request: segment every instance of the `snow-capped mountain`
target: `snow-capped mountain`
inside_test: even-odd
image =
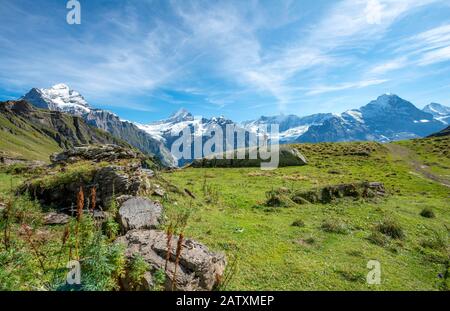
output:
[[[334,115],[330,113],[322,113],[303,117],[299,117],[295,115],[263,116],[256,120],[242,122],[242,127],[251,132],[255,133],[264,128],[270,129],[271,124],[279,124],[279,141],[282,143],[288,143],[293,141],[303,134],[313,125],[319,125]]]
[[[223,134],[224,146],[226,142],[226,131],[227,125],[231,125],[237,133],[242,133],[245,135],[246,130],[230,120],[225,118],[224,116],[208,118],[194,117],[191,113],[184,109],[180,109],[169,117],[168,119],[158,121],[148,124],[138,124],[139,128],[144,131],[163,142],[168,149],[171,149],[173,143],[180,137],[180,133],[185,129],[189,130],[193,139],[200,139],[203,145],[212,135],[216,130],[220,129]],[[183,165],[187,161],[183,160],[179,160],[179,165]],[[194,152],[192,148],[192,153]]]
[[[443,123],[435,119],[432,114],[420,110],[411,103],[395,95],[389,94],[384,94],[361,108],[356,110],[350,110],[327,120],[321,125],[316,125],[312,126],[302,135],[297,140],[297,142],[316,142],[366,140],[373,140],[382,142],[420,137],[424,137],[443,128]]]
[[[116,137],[121,139],[145,153],[153,155],[159,158],[164,165],[173,166],[175,162],[169,151],[161,141],[155,138],[146,132],[141,130],[133,123],[122,120],[118,116],[111,112],[91,107],[79,92],[71,89],[66,84],[57,84],[48,89],[34,88],[21,98],[39,108],[62,112],[81,117],[88,124],[108,132]]]
[[[436,119],[443,122],[445,124],[450,124],[450,107],[445,106],[437,103],[431,103],[423,108],[423,111],[432,114],[434,117]]]
[[[34,104],[36,107],[46,109],[66,112],[73,115],[82,115],[89,112],[91,108],[81,94],[71,89],[65,84],[57,84],[48,89],[38,88],[33,88],[25,95],[20,99],[26,100]]]

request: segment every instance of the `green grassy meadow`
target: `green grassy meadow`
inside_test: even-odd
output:
[[[158,172],[153,181],[166,189],[165,197],[152,197],[163,202],[167,221],[185,212],[189,215],[184,235],[207,245],[211,250],[225,252],[228,260],[226,276],[222,289],[237,290],[449,290],[450,188],[428,177],[437,176],[443,180],[449,175],[448,156],[449,138],[439,140],[411,141],[385,145],[374,143],[339,143],[303,144],[295,146],[308,158],[309,164],[305,166],[280,168],[272,171],[263,171],[258,168],[191,168]],[[80,162],[53,174],[18,173],[6,168],[0,174],[0,203],[13,202],[14,217],[10,227],[12,243],[7,251],[0,245],[0,290],[56,290],[64,276],[63,266],[75,242],[60,245],[66,226],[42,226],[44,214],[41,205],[24,197],[13,198],[14,189],[24,180],[31,177],[51,185],[90,172],[91,165],[107,165],[103,163],[92,164]],[[86,266],[89,276],[87,290],[117,290],[115,280],[123,268],[118,251],[112,244],[116,233],[101,235],[87,216],[82,231],[88,242],[79,250],[87,257],[97,254],[106,254]],[[340,199],[328,204],[296,204],[290,201],[283,206],[267,206],[267,192],[307,190],[343,183],[354,183],[364,181],[383,182],[388,195],[367,199]],[[369,271],[367,264],[372,259],[381,263],[381,285],[369,285],[366,280]],[[36,241],[34,245],[27,242],[23,229],[24,224],[32,227]],[[41,267],[33,248],[46,255],[45,268]]]
[[[449,261],[448,237],[450,228],[450,188],[429,180],[412,171],[408,162],[396,159],[385,146],[372,143],[300,145],[296,146],[309,158],[310,166],[280,168],[273,171],[245,168],[192,168],[164,174],[163,178],[179,187],[189,189],[197,199],[171,194],[167,199],[166,206],[169,210],[189,207],[192,211],[186,231],[186,235],[202,241],[215,250],[224,251],[237,267],[228,285],[229,290],[429,290],[448,289],[448,281],[444,277]],[[370,200],[343,200],[330,204],[295,205],[288,207],[265,207],[266,192],[281,187],[296,190],[357,181],[379,181],[384,183],[389,193],[387,197]],[[385,219],[394,220],[403,230],[405,238],[396,239],[378,234],[375,244],[371,239],[377,225]],[[380,285],[368,285],[365,278],[369,270],[366,265],[369,260],[377,260],[381,263],[382,275]],[[321,228],[324,221],[337,223],[345,228],[344,233],[329,233]],[[419,214],[425,208],[431,208],[435,214],[435,218],[425,218]],[[362,150],[369,150],[370,156],[357,155]],[[298,220],[303,224],[299,227],[291,225]],[[436,240],[441,243],[426,243]]]

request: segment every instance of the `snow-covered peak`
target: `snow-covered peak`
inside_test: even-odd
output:
[[[170,116],[168,119],[159,121],[158,123],[162,124],[163,123],[176,123],[186,121],[190,121],[194,120],[194,118],[192,114],[190,112],[183,108],[181,108]]]
[[[81,115],[90,112],[91,110],[90,106],[81,94],[71,89],[66,84],[60,83],[46,89],[44,88],[35,88],[29,91],[22,99],[26,100],[38,107],[53,110],[61,111],[77,115]]]
[[[437,103],[431,103],[423,108],[423,111],[430,113],[435,117],[448,116],[450,115],[450,107],[445,106]]]

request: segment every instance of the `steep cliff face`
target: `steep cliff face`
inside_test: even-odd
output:
[[[120,120],[120,118],[114,114],[103,110],[96,109],[92,109],[89,113],[82,115],[87,124],[106,131],[116,137],[119,137],[140,150],[145,153],[154,155],[159,158],[162,164],[168,166],[172,166],[175,164],[172,156],[169,151],[162,142],[152,137],[151,135],[140,129],[134,124],[130,122]]]

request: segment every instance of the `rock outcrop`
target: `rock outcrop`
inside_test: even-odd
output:
[[[118,215],[123,233],[133,229],[153,229],[157,228],[160,224],[162,219],[162,213],[163,209],[161,204],[158,202],[154,202],[142,197],[132,197],[123,203],[118,211]]]
[[[70,220],[70,216],[67,215],[67,214],[52,212],[45,214],[44,217],[44,224],[47,225],[58,225],[67,224]]]
[[[49,159],[54,163],[58,164],[63,163],[72,163],[77,162],[83,160],[88,160],[98,162],[104,161],[109,162],[116,161],[122,159],[134,159],[143,158],[143,156],[133,150],[116,145],[86,145],[75,147],[63,152],[54,154]]]
[[[363,182],[361,183],[343,184],[327,186],[323,188],[306,191],[296,191],[291,197],[292,201],[298,204],[313,203],[321,203],[326,204],[331,202],[334,200],[347,197],[358,198],[372,198],[378,196],[382,196],[387,195],[383,183],[377,182]]]
[[[59,154],[53,155],[52,160],[54,164],[44,175],[38,178],[33,178],[24,183],[19,189],[19,193],[29,193],[32,198],[39,200],[44,206],[52,206],[60,211],[66,211],[76,206],[77,193],[82,189],[86,198],[85,203],[87,208],[92,205],[90,193],[95,187],[96,207],[107,211],[110,206],[114,197],[119,197],[123,195],[134,196],[141,194],[151,194],[151,184],[149,170],[142,167],[142,155],[132,150],[113,145],[105,145],[103,146],[87,146],[77,147]],[[85,161],[79,164],[74,162]]]
[[[191,239],[187,239],[182,242],[181,252],[179,258],[179,264],[175,275],[175,257],[178,241],[178,237],[172,237],[170,251],[170,259],[167,264],[166,276],[164,286],[166,290],[171,290],[173,284],[175,290],[190,291],[212,290],[219,285],[224,273],[226,262],[225,256],[220,253],[216,253],[209,251],[207,247]],[[143,280],[142,288],[147,289],[151,289],[154,284],[152,275],[157,271],[164,271],[168,249],[167,244],[167,236],[165,232],[156,230],[131,230],[125,235],[117,239],[115,243],[122,243],[126,248],[125,254],[128,260],[132,260],[135,254],[140,254],[151,269],[146,274]],[[122,287],[126,290],[131,290],[127,276],[122,279]]]

